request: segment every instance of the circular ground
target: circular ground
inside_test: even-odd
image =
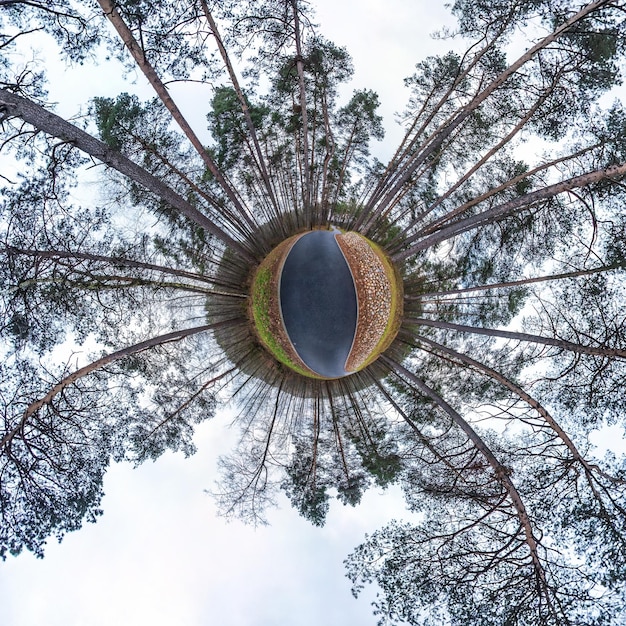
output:
[[[252,284],[251,317],[262,344],[279,361],[304,376],[323,379],[334,379],[349,375],[369,365],[391,344],[399,328],[402,312],[402,283],[390,260],[377,245],[357,233],[319,229],[296,235],[282,242],[267,256],[256,271]]]

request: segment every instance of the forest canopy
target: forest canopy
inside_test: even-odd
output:
[[[239,445],[222,458],[218,502],[224,514],[260,524],[281,491],[311,524],[324,525],[332,497],[356,507],[367,488],[399,485],[417,522],[394,521],[367,538],[345,561],[356,594],[369,582],[380,588],[375,610],[382,624],[620,624],[624,620],[626,565],[626,465],[623,453],[597,459],[589,436],[608,425],[624,429],[626,330],[624,270],[626,266],[626,110],[615,94],[625,70],[626,4],[621,0],[484,0],[451,4],[457,26],[448,32],[451,52],[419,59],[405,83],[411,96],[399,116],[404,138],[385,164],[371,155],[371,144],[385,135],[378,104],[383,97],[364,85],[347,93],[354,66],[347,50],[321,36],[311,4],[297,0],[172,0],[154,5],[143,0],[0,0],[0,172],[1,334],[0,556],[44,553],[45,543],[101,516],[102,478],[111,462],[143,463],[170,450],[192,455],[194,427],[213,417],[226,397],[238,410]],[[389,310],[374,350],[339,378],[295,367],[281,306],[277,249],[314,231],[335,232],[367,244],[401,304],[373,288],[366,298],[359,290],[359,257],[344,253],[359,305],[355,338],[385,305]],[[128,90],[90,97],[72,114],[48,100],[48,67],[31,53],[43,35],[66,64],[98,67],[113,57],[123,64]],[[190,107],[174,98],[181,85],[211,94]],[[91,361],[59,360],[68,346],[94,346]],[[147,99],[135,88],[135,80],[152,91]]]

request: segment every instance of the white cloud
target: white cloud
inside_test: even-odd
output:
[[[286,505],[270,513],[271,526],[255,529],[237,522],[227,523],[216,515],[213,500],[202,491],[214,482],[219,443],[232,438],[226,428],[228,416],[224,415],[200,426],[198,439],[199,453],[188,459],[171,454],[135,469],[123,464],[112,467],[105,480],[104,515],[99,522],[67,536],[60,545],[50,543],[44,560],[37,560],[27,553],[8,561],[0,567],[0,603],[7,626],[110,626],[114,624],[133,624],[201,626],[211,622],[225,626],[289,624],[295,626],[343,623],[375,624],[366,595],[356,602],[350,595],[350,583],[344,576],[343,559],[364,537],[402,510],[401,494],[392,491],[387,494],[367,493],[361,506],[351,509],[334,502],[325,529],[314,528]]]

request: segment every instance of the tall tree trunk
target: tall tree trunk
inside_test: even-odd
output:
[[[473,98],[468,104],[463,107],[452,121],[434,133],[431,140],[424,146],[417,156],[404,167],[398,179],[377,204],[377,209],[370,202],[367,207],[372,210],[367,223],[371,225],[406,183],[421,164],[438,150],[455,129],[467,119],[481,104],[507,81],[516,72],[539,52],[555,41],[565,32],[578,22],[594,11],[612,2],[609,0],[597,0],[585,6],[581,10],[528,50],[502,72],[484,89]]]
[[[185,173],[173,164],[167,157],[155,150],[154,146],[135,133],[128,129],[124,129],[132,138],[140,144],[145,151],[151,154],[183,181],[192,190],[205,200],[208,204],[216,209],[222,219],[234,226],[238,227],[241,234],[244,234],[249,237],[254,231],[249,222],[244,219],[237,210],[226,206],[224,200],[218,197],[202,188]]]
[[[193,222],[200,226],[249,261],[255,261],[254,256],[240,243],[235,240],[211,220],[160,180],[120,153],[112,149],[106,144],[28,99],[16,95],[0,88],[0,106],[8,115],[17,117],[45,133],[74,145],[82,151],[109,166],[158,196]]]
[[[608,178],[621,177],[626,175],[626,162],[571,178],[524,195],[472,216],[458,221],[430,235],[424,237],[416,243],[392,256],[394,262],[401,262],[423,250],[468,231],[476,229],[498,221],[527,208],[534,203],[551,198],[561,193],[593,184]]]
[[[506,491],[515,510],[524,534],[525,541],[529,549],[537,581],[547,602],[551,604],[549,586],[546,574],[538,552],[538,542],[535,536],[533,526],[522,499],[509,475],[507,468],[503,466],[488,446],[467,421],[451,406],[433,390],[420,379],[401,365],[383,355],[380,358],[385,365],[401,379],[409,382],[420,393],[432,401],[448,415],[456,426],[461,429],[476,448],[480,452],[491,467],[496,477]]]
[[[512,12],[508,19],[503,21],[493,38],[476,53],[464,69],[456,75],[452,83],[420,125],[418,129],[417,125],[421,116],[425,113],[427,105],[434,93],[434,88],[424,100],[420,109],[414,117],[414,119],[376,185],[365,204],[368,209],[372,208],[381,196],[388,185],[393,183],[394,178],[403,173],[400,166],[403,160],[409,158],[412,151],[432,120],[445,104],[453,92],[492,47],[494,42],[503,34],[511,22]],[[362,215],[356,222],[355,228],[359,228],[366,216]],[[467,51],[460,64],[461,68],[470,51]]]
[[[125,290],[137,287],[151,287],[155,289],[167,289],[192,293],[197,296],[215,296],[219,295],[229,297],[242,298],[246,296],[226,292],[222,292],[178,282],[162,281],[116,275],[94,274],[87,272],[76,272],[76,276],[72,277],[64,276],[35,278],[23,280],[13,287],[14,290],[22,290],[32,286],[48,284],[57,284],[66,287],[86,292],[91,291],[103,291],[121,289]]]
[[[406,317],[403,322],[410,325],[419,325],[451,330],[466,333],[511,339],[518,341],[550,346],[577,353],[596,355],[606,357],[613,357],[626,358],[626,350],[615,348],[588,346],[569,341],[520,332],[491,329],[458,324],[436,320],[431,320],[423,318],[414,318]]]
[[[58,260],[65,259],[69,261],[86,261],[101,262],[114,267],[124,267],[141,269],[160,273],[218,286],[231,288],[240,286],[223,281],[217,280],[209,276],[168,267],[139,261],[122,257],[114,257],[89,253],[59,250],[43,250],[19,248],[0,243],[0,247],[4,250],[5,254],[16,256],[22,255],[38,259],[45,259]],[[244,297],[242,293],[231,292],[227,295]]]
[[[521,387],[499,372],[472,358],[426,337],[416,335],[412,338],[411,345],[417,345],[412,342],[427,344],[437,352],[442,353],[463,364],[481,372],[515,394],[524,402],[538,413],[545,422],[565,445],[571,453],[573,458],[587,471],[591,471],[591,466],[580,452],[566,432],[543,405],[529,394]]]
[[[371,381],[383,395],[386,400],[402,418],[416,435],[422,445],[429,450],[432,455],[441,463],[447,467],[452,471],[456,471],[456,469],[451,461],[445,456],[440,453],[418,426],[407,414],[398,403],[377,378],[371,375]]]
[[[280,208],[275,196],[273,187],[269,177],[265,161],[265,157],[260,145],[250,113],[248,104],[242,90],[228,53],[224,45],[216,23],[208,7],[206,0],[200,0],[203,12],[213,34],[219,51],[240,104],[246,123],[249,135],[253,143],[257,158],[259,169],[277,218],[280,218]]]
[[[535,175],[541,172],[547,172],[549,169],[561,164],[574,161],[580,157],[602,146],[602,143],[597,143],[566,155],[544,162],[537,166],[514,177],[495,187],[489,189],[485,192],[460,205],[438,218],[434,221],[422,227],[419,232],[407,238],[403,242],[404,244],[411,243],[419,238],[436,232],[444,225],[452,220],[453,218],[466,212],[471,208],[493,197],[502,192],[513,188],[522,181],[526,181]]]
[[[429,215],[467,181],[503,147],[507,145],[523,128],[535,114],[541,105],[547,99],[548,94],[544,93],[508,133],[501,139],[490,149],[460,178],[427,208],[419,214],[419,222],[423,220]],[[400,234],[393,239],[391,246],[398,242],[409,243],[417,237],[402,239],[402,237],[413,225],[413,223],[402,230]],[[439,219],[433,224],[436,226]],[[428,228],[433,228],[432,223]],[[553,80],[553,86],[557,83]],[[421,228],[420,233],[424,234]]]
[[[146,57],[143,49],[136,40],[117,9],[112,0],[97,0],[105,15],[114,27],[140,69],[146,77],[163,103],[195,149],[209,170],[243,218],[247,221],[251,228],[255,230],[256,224],[240,201],[235,191],[224,177],[170,95],[167,89]]]
[[[298,0],[291,0],[294,20],[294,31],[296,50],[296,66],[298,75],[300,104],[303,131],[302,135],[303,145],[303,153],[301,163],[303,169],[304,179],[304,188],[303,200],[307,228],[311,226],[311,213],[312,209],[311,204],[312,200],[311,193],[311,174],[309,166],[308,120],[307,104],[304,73],[304,60],[301,39]]]
[[[73,372],[54,385],[44,396],[28,405],[17,425],[4,435],[0,443],[0,452],[3,452],[17,434],[22,430],[29,419],[45,405],[50,404],[55,397],[71,384],[93,372],[123,358],[134,355],[149,349],[169,343],[179,341],[186,337],[205,332],[236,325],[242,322],[238,319],[234,319],[185,329],[158,336],[122,349],[104,356]]]
[[[526,285],[591,275],[626,268],[626,261],[603,266],[550,275],[522,279],[514,281],[509,281],[456,289],[448,289],[437,291],[426,292],[418,295],[405,295],[405,299],[410,300],[417,300],[469,293],[480,291],[484,291],[497,289],[522,287]]]

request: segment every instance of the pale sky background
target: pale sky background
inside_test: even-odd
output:
[[[232,448],[235,432],[227,428],[232,416],[225,412],[197,428],[197,454],[189,459],[169,453],[134,470],[130,465],[113,465],[105,479],[104,517],[67,536],[60,545],[51,540],[42,561],[26,553],[0,564],[0,625],[5,626],[81,626],[142,625],[299,626],[354,624],[373,626],[377,623],[371,612],[372,589],[355,601],[344,573],[343,560],[363,539],[365,533],[374,531],[395,517],[405,517],[400,491],[368,492],[355,510],[333,501],[324,529],[314,528],[283,500],[281,508],[269,512],[270,527],[254,529],[237,522],[227,523],[216,515],[214,503],[204,490],[214,487],[217,457]],[[429,33],[452,21],[441,3],[410,0],[322,0],[315,2],[320,32],[337,44],[346,46],[354,58],[355,76],[345,95],[357,88],[373,88],[380,96],[388,138],[373,150],[382,161],[390,156],[401,135],[393,117],[408,99],[401,79],[410,74],[415,63],[425,56],[446,51],[453,44],[431,40]],[[114,67],[67,69],[57,66],[50,99],[60,101],[59,112],[76,114],[76,105],[94,95],[111,95],[130,88],[117,85],[120,73]],[[184,110],[199,131],[203,130],[207,93],[185,92]],[[139,77],[134,90],[149,95]]]

